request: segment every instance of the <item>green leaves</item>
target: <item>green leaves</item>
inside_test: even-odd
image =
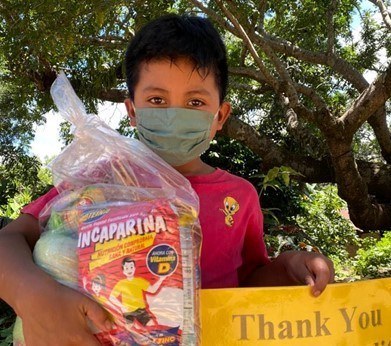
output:
[[[265,176],[264,176],[262,184],[262,191],[270,187],[274,189],[281,189],[281,184],[283,184],[288,187],[291,181],[291,176],[302,176],[302,175],[290,167],[282,166],[280,167],[275,167],[269,170]]]
[[[0,346],[11,346],[13,343],[13,330],[15,318],[15,314],[11,308],[7,305],[4,302],[0,301]]]
[[[362,248],[357,251],[357,269],[359,274],[367,278],[390,277],[391,275],[391,232],[387,232],[381,239],[375,242],[367,249]]]
[[[346,258],[348,254],[347,249],[348,245],[358,245],[358,237],[355,229],[352,223],[347,220],[341,215],[341,210],[347,206],[342,199],[338,196],[336,187],[331,185],[324,186],[315,186],[312,191],[302,197],[302,206],[304,210],[301,214],[296,216],[295,221],[300,228],[314,240],[319,247],[326,250],[328,255],[332,255],[342,259]]]
[[[16,164],[0,165],[0,217],[5,217],[13,219],[19,216],[20,209],[31,201],[44,193],[52,183],[51,174],[48,169],[41,167],[41,163],[36,158],[32,158],[27,156],[19,157],[20,161]],[[25,168],[29,166],[29,170]]]

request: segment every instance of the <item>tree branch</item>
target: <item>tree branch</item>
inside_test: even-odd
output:
[[[267,41],[263,43],[259,36],[255,34],[251,35],[257,37],[257,43],[261,46],[263,50],[269,57],[274,64],[281,77],[282,81],[280,82],[273,76],[265,66],[259,56],[251,40],[241,25],[233,14],[225,8],[222,1],[218,0],[217,4],[234,26],[229,25],[225,19],[212,11],[202,3],[196,0],[191,0],[194,5],[206,13],[223,27],[230,31],[234,35],[240,38],[244,41],[255,61],[260,69],[260,71],[255,73],[251,73],[251,77],[261,83],[266,83],[272,86],[277,94],[286,91],[290,104],[300,116],[304,116],[308,120],[312,122],[314,121],[314,113],[298,102],[298,98],[294,83],[291,79],[290,76],[285,67],[279,59],[274,53],[272,47],[268,46]],[[325,105],[321,101],[320,97],[316,98],[314,92],[309,92],[309,89],[301,88],[301,91],[304,92],[313,99],[314,104],[321,105],[319,104]],[[235,68],[236,71],[232,73],[238,74],[239,69]],[[231,68],[230,72],[235,70]],[[232,7],[233,7],[232,2],[230,2]],[[262,76],[257,76],[258,73]]]
[[[108,101],[117,103],[121,103],[128,97],[127,90],[111,89],[109,90],[103,90],[99,93],[98,98],[103,101]]]
[[[265,15],[267,8],[267,0],[259,0],[258,3],[258,10],[260,14],[260,18],[259,19],[260,21],[259,26],[259,30],[262,31],[264,30],[264,23]]]
[[[338,188],[339,195],[347,202],[351,219],[354,224],[364,230],[377,229],[389,229],[391,226],[391,204],[388,200],[388,204],[380,204],[370,198],[367,184],[364,180],[359,171],[351,148],[351,144],[349,140],[344,142],[338,141],[332,138],[328,138],[328,143],[332,157],[332,161]]]
[[[265,34],[263,38],[270,46],[273,49],[277,52],[293,57],[301,61],[316,64],[327,66],[331,68],[360,91],[364,89],[368,86],[368,83],[359,71],[353,67],[350,63],[334,54],[328,54],[306,50],[292,44],[285,40],[277,38],[267,34]]]
[[[255,95],[253,94],[259,95],[263,94],[267,92],[273,91],[273,89],[269,86],[266,84],[263,85],[259,87],[248,85],[250,84],[238,83],[232,82],[234,83],[230,83],[231,85],[231,87],[233,87],[236,89],[243,90],[248,92],[253,95]]]
[[[212,18],[223,28],[227,30],[236,36],[236,31],[234,27],[227,22],[224,18],[220,16],[214,11],[210,9],[201,2],[196,0],[190,0],[194,5],[200,9],[205,13],[211,18]]]
[[[305,181],[309,183],[335,183],[336,180],[333,168],[331,164],[331,158],[326,157],[321,160],[317,160],[307,156],[293,154],[277,145],[271,140],[261,134],[252,127],[236,117],[232,116],[228,120],[221,131],[218,134],[237,140],[242,143],[257,155],[262,158],[262,170],[266,171],[271,168],[284,165],[291,167],[304,176],[295,177],[295,179]],[[365,184],[368,184],[368,193],[376,196],[385,203],[391,203],[391,167],[388,165],[376,164],[369,162],[358,160],[356,163],[360,178]]]
[[[243,41],[248,48],[255,62],[260,69],[266,80],[268,84],[272,86],[277,93],[279,88],[278,82],[276,79],[268,70],[261,59],[252,42],[245,31],[242,26],[236,18],[224,5],[221,0],[216,0],[216,3],[224,13],[231,22],[235,28],[237,32],[237,36],[239,36]]]
[[[260,83],[261,84],[267,84],[267,80],[266,79],[263,75],[261,71],[258,71],[253,68],[247,67],[229,67],[229,73],[239,76],[244,77],[250,78]]]
[[[81,37],[79,38],[79,42],[84,45],[89,45],[103,47],[110,49],[119,49],[123,50],[126,46],[128,42],[128,41],[122,38],[114,36],[108,36],[104,37],[102,36],[100,37]]]
[[[368,0],[379,8],[385,24],[390,31],[391,29],[391,19],[390,14],[385,3],[381,0]]]
[[[382,156],[388,164],[391,164],[391,134],[387,124],[386,111],[385,107],[381,107],[377,112],[368,118],[368,122],[372,128],[378,141],[381,151]]]
[[[307,181],[314,181],[323,182],[330,181],[333,176],[333,170],[330,164],[326,165],[321,162],[308,157],[302,157],[287,151],[276,145],[274,141],[259,133],[251,126],[242,121],[236,117],[232,116],[228,120],[221,132],[221,134],[239,141],[245,145],[257,155],[262,158],[263,171],[276,166],[288,165],[305,176]]]
[[[332,0],[328,10],[327,13],[327,54],[332,54],[334,53],[335,41],[335,35],[334,20],[334,16],[336,9],[336,0]]]
[[[261,84],[267,84],[267,81],[263,77],[262,73],[251,68],[247,67],[230,67],[229,72],[234,75],[250,78],[257,81]],[[314,90],[304,85],[293,82],[293,84],[297,91],[302,94],[309,98],[314,104],[317,108],[321,109],[327,107],[326,103]],[[309,121],[313,123],[315,122],[315,118],[312,112],[307,109],[296,107],[296,110],[300,109],[300,115]],[[269,91],[274,90],[272,89],[262,88],[262,90]]]
[[[295,107],[299,102],[298,96],[295,88],[294,87],[292,79],[285,66],[280,59],[274,52],[269,45],[267,45],[260,35],[256,35],[252,25],[247,22],[246,25],[249,35],[248,37],[242,26],[239,22],[237,18],[239,17],[239,11],[232,0],[225,1],[229,6],[231,10],[228,10],[222,3],[220,0],[216,2],[221,5],[219,6],[238,30],[242,38],[246,35],[245,42],[249,42],[253,47],[253,44],[249,37],[250,36],[257,36],[260,40],[260,47],[272,63],[274,66],[279,76],[279,81],[276,81],[276,85],[272,84],[273,88],[278,87],[283,92],[285,92],[291,106]],[[255,60],[255,56],[253,55],[253,56]],[[261,70],[263,71],[261,67],[260,65]]]
[[[352,134],[373,114],[391,97],[391,64],[387,70],[376,79],[369,87],[364,90],[351,106],[339,119],[344,125],[346,130]]]

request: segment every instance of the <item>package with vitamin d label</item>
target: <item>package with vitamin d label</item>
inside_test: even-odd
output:
[[[91,330],[103,345],[198,345],[200,336],[198,311],[199,260],[201,233],[198,217],[198,199],[189,182],[139,141],[121,136],[93,115],[87,114],[64,74],[60,74],[51,89],[52,96],[61,114],[75,126],[74,141],[51,163],[55,185],[59,193],[41,212],[39,221],[43,231],[34,251],[34,259],[37,264],[60,282],[84,293],[103,306],[114,323],[114,328],[109,332],[101,331],[90,322]]]
[[[103,345],[129,344],[134,345],[181,345],[194,344],[196,339],[195,316],[195,301],[196,287],[194,267],[193,227],[197,222],[196,212],[176,198],[174,190],[146,189],[107,184],[93,184],[62,194],[48,207],[46,227],[48,234],[61,232],[73,239],[77,256],[78,288],[102,305],[112,317],[116,327],[109,333],[102,332],[92,326],[94,333]]]

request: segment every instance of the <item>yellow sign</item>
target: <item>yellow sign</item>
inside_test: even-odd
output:
[[[201,290],[202,346],[223,346],[239,345],[243,346],[260,345],[275,345],[282,346],[286,345],[347,346],[391,346],[391,278],[386,278],[350,283],[338,283],[329,285],[320,297],[315,298],[310,293],[309,288],[304,286],[296,287],[246,288]]]

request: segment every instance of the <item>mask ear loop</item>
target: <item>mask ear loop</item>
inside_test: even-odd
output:
[[[218,119],[218,115],[221,109],[221,107],[220,105],[214,115],[214,119],[213,120],[217,119],[215,118],[217,117]]]

